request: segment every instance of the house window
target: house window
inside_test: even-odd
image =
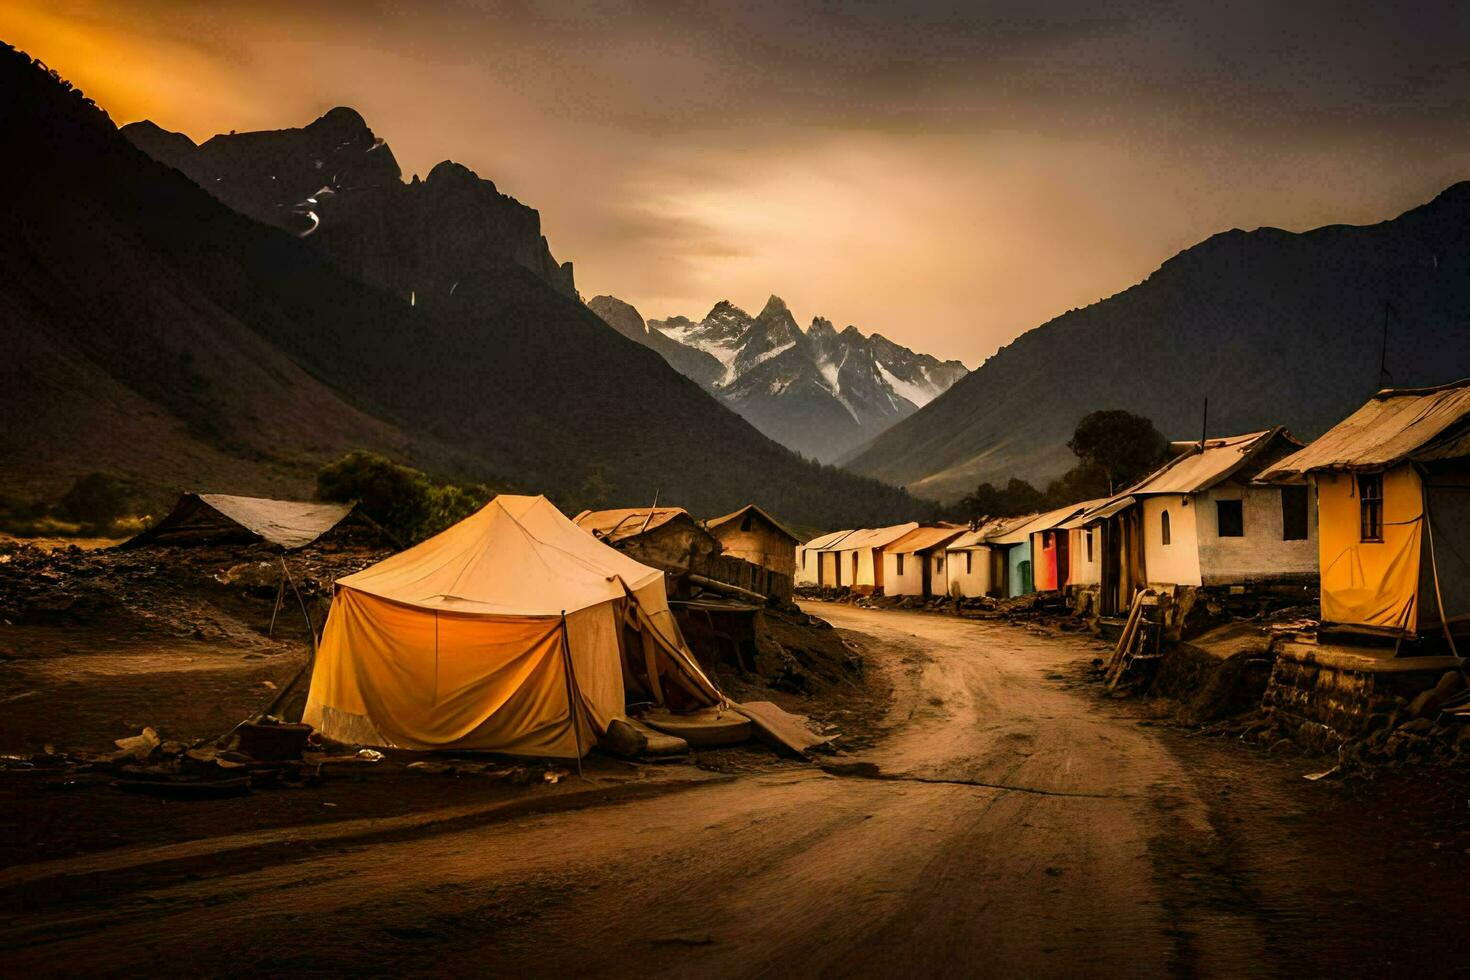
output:
[[[1304,486],[1283,486],[1281,490],[1283,540],[1306,540],[1308,536],[1308,488]]]
[[[740,530],[743,532],[747,532],[751,530],[752,526],[753,514],[748,511],[742,518]]]
[[[965,558],[966,565],[965,570],[966,574],[970,574],[973,569],[973,551],[966,551]]]
[[[1052,547],[1052,536],[1050,531],[1045,531],[1042,536],[1042,544],[1044,549],[1048,549]]]
[[[1161,536],[1162,544],[1166,546],[1171,544],[1171,528],[1170,515],[1168,511],[1164,510],[1161,515]]]
[[[904,554],[900,553],[896,555],[896,569],[898,575],[904,575]]]
[[[1094,561],[1093,550],[1093,530],[1088,528],[1085,532],[1085,545],[1086,561],[1091,564]]]
[[[1243,504],[1241,500],[1216,500],[1217,522],[1217,533],[1219,537],[1243,537]]]
[[[1357,478],[1357,485],[1360,501],[1360,537],[1363,542],[1381,542],[1383,538],[1383,496],[1382,473],[1377,474],[1360,474]]]
[[[941,555],[935,555],[935,565],[936,571],[942,571],[944,567],[944,557]]]

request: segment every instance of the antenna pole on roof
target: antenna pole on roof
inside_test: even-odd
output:
[[[1392,377],[1386,366],[1390,319],[1393,308],[1391,302],[1385,301],[1381,351],[1379,384],[1380,390],[1392,387]]]
[[[639,532],[640,535],[645,532],[650,522],[657,505],[661,488],[656,488],[655,496],[652,505],[647,514]]]
[[[1201,453],[1203,453],[1207,437],[1208,417],[1208,397],[1205,397],[1204,401],[1202,417],[1202,427],[1199,448]]]

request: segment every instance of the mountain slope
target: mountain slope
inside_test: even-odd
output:
[[[316,466],[346,448],[381,449],[456,478],[506,478],[574,504],[590,482],[613,501],[639,503],[661,494],[698,512],[719,513],[756,499],[789,519],[818,524],[866,523],[908,513],[914,501],[889,487],[804,462],[764,437],[640,345],[618,336],[584,306],[517,261],[478,263],[453,287],[419,293],[415,305],[345,275],[318,245],[238,214],[122,138],[105,114],[17,51],[0,50],[0,129],[8,151],[0,157],[0,250],[0,339],[25,358],[6,361],[0,392],[0,480],[11,491],[54,492],[80,473],[121,468],[156,488],[187,486],[244,492],[308,492]]]
[[[673,367],[701,384],[767,435],[812,458],[829,462],[915,411],[966,373],[962,364],[916,353],[875,334],[867,338],[851,325],[839,334],[828,320],[818,317],[804,332],[780,297],[772,296],[756,318],[730,303],[721,300],[701,322],[682,317],[645,322],[632,306],[606,295],[590,301],[589,306],[622,333],[660,352]]]
[[[347,273],[411,299],[417,293],[451,289],[454,283],[482,270],[509,262],[530,270],[566,296],[576,297],[571,263],[557,264],[541,231],[539,213],[497,190],[492,182],[449,160],[436,165],[424,180],[405,184],[391,148],[374,134],[357,111],[339,106],[303,128],[217,135],[197,146],[184,134],[168,132],[148,120],[127,125],[120,131],[142,150],[180,171],[231,208],[304,237],[308,236]]]
[[[1268,228],[1220,233],[1170,259],[1142,283],[1090,307],[1069,312],[1023,335],[940,397],[851,456],[847,464],[852,470],[909,486],[922,495],[951,500],[979,483],[1019,476],[1038,481],[1056,475],[1074,460],[1064,445],[1080,416],[1095,409],[1124,408],[1149,416],[1167,436],[1188,438],[1198,433],[1203,399],[1208,397],[1211,432],[1241,432],[1286,423],[1299,437],[1312,437],[1338,421],[1378,388],[1386,304],[1390,305],[1387,365],[1395,385],[1432,384],[1470,375],[1470,183],[1458,183],[1427,204],[1390,221],[1365,227],[1331,226],[1300,234]]]

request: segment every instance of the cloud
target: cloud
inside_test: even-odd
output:
[[[1223,228],[1383,220],[1470,173],[1470,4],[1357,0],[1171,5],[1132,0],[1105,6],[1079,0],[1002,3],[588,2],[298,3],[206,4],[159,0],[17,0],[0,11],[0,36],[30,49],[77,82],[123,122],[145,116],[199,139],[223,130],[301,125],[338,103],[357,107],[412,175],[452,157],[538,209],[557,257],[574,261],[583,291],[619,294],[654,316],[702,312],[722,296],[753,307],[777,291],[805,318],[818,313],[972,364],[1032,325],[1131,285],[1176,251]]]

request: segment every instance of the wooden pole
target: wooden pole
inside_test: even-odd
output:
[[[580,778],[583,774],[580,727],[580,713],[577,706],[577,689],[575,681],[568,636],[565,609],[561,614],[560,629],[567,685],[567,697],[576,743],[576,757],[577,773]]]

